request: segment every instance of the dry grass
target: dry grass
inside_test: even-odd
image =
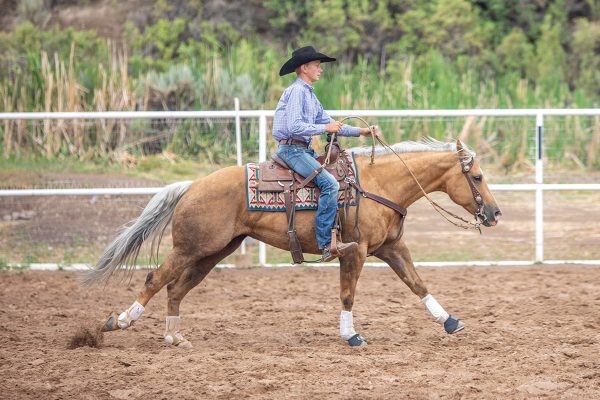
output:
[[[134,77],[129,75],[127,50],[108,42],[108,60],[106,65],[99,65],[92,92],[85,87],[76,71],[75,46],[71,45],[69,59],[65,62],[56,54],[40,53],[40,75],[43,89],[29,94],[34,85],[26,83],[26,75],[16,75],[12,81],[6,80],[0,86],[0,103],[6,112],[30,111],[27,101],[34,99],[38,111],[55,112],[144,110],[152,107],[155,91],[149,75]],[[163,152],[166,138],[175,135],[178,129],[159,122],[151,133],[144,127],[132,127],[126,120],[94,120],[94,127],[80,120],[44,120],[42,124],[4,120],[0,126],[4,157],[28,155],[50,159],[70,158],[79,160],[102,159],[118,160],[127,159],[128,149],[132,143],[142,146],[154,140]],[[472,78],[466,76],[459,82],[446,82],[444,87],[434,94],[424,84],[409,61],[401,71],[398,82],[360,66],[349,72],[342,71],[328,76],[319,96],[324,104],[339,104],[342,109],[386,109],[398,107],[398,103],[421,108],[443,108],[445,104],[456,104],[456,89],[472,98],[460,98],[458,106],[476,104],[476,108],[493,108],[505,103],[500,101],[503,90],[497,89],[494,83],[481,83],[476,95],[472,93]],[[491,117],[469,117],[462,120],[442,120],[407,118],[388,121],[381,124],[389,142],[432,136],[441,139],[459,137],[509,172],[531,168],[532,129],[531,119],[523,118],[510,120]],[[547,157],[554,162],[562,162],[584,169],[595,169],[600,162],[600,117],[591,118],[572,116],[554,122],[554,133],[546,136]],[[215,109],[217,104],[224,108],[232,93],[241,90],[231,77],[236,67],[225,57],[215,54],[195,78],[202,90],[190,95],[201,102],[200,109]],[[246,103],[265,104],[265,108],[273,108],[283,87],[275,68],[263,68],[270,72],[263,76],[265,91]],[[224,152],[211,135],[207,140],[202,137],[194,140],[201,149],[194,148],[190,154]],[[532,90],[527,80],[516,81],[512,91],[516,93],[515,101],[525,102]],[[227,127],[211,127],[210,134],[221,139]],[[162,94],[166,98],[182,96],[176,91]],[[251,78],[247,84],[258,85],[250,90],[256,92],[260,86]],[[162,107],[172,109],[180,104],[175,101]],[[174,69],[173,83],[182,77]],[[256,130],[252,122],[248,122],[250,130]],[[246,59],[248,54],[241,54],[237,58]],[[189,145],[187,135],[183,145]],[[17,86],[20,90],[8,90]]]

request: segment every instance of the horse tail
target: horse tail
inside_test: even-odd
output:
[[[119,235],[105,250],[94,268],[85,274],[82,284],[87,287],[100,283],[106,283],[115,271],[122,266],[133,272],[141,246],[148,239],[152,239],[151,255],[156,254],[165,229],[171,221],[176,205],[191,186],[192,181],[185,181],[169,185],[153,196],[142,212],[140,216],[123,229]]]

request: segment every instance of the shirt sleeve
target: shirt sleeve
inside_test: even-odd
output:
[[[306,106],[305,104],[306,98],[301,88],[293,88],[290,93],[287,105],[286,120],[286,127],[288,132],[293,136],[310,136],[319,135],[325,133],[325,124],[318,123],[320,121],[315,121],[316,123],[308,123],[305,113]]]
[[[360,129],[343,123],[342,129],[336,134],[339,136],[360,136]],[[334,121],[327,113],[319,102],[319,112],[317,118],[317,123],[327,124]]]
[[[342,128],[338,133],[339,136],[351,136],[355,137],[360,136],[360,128],[344,124],[343,124]]]

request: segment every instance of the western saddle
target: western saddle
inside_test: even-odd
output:
[[[294,263],[301,264],[304,260],[301,246],[296,233],[295,219],[296,203],[296,192],[303,188],[311,188],[315,187],[314,177],[324,169],[333,175],[339,183],[340,191],[344,191],[344,199],[348,202],[351,187],[349,183],[349,172],[352,167],[350,155],[342,152],[336,140],[333,144],[329,143],[326,148],[325,153],[316,158],[321,166],[308,176],[303,177],[296,173],[275,153],[271,157],[271,159],[259,164],[259,178],[258,187],[259,191],[278,192],[283,192],[288,223],[288,233],[290,250]],[[334,228],[332,234],[332,246],[334,246],[337,239],[337,229]],[[333,146],[329,158],[329,163],[325,165],[326,156],[329,146]]]
[[[356,204],[358,208],[360,198],[363,197],[379,203],[397,212],[400,216],[400,224],[404,224],[404,219],[407,214],[406,208],[390,200],[364,190],[356,180],[357,172],[350,154],[342,150],[335,139],[332,143],[328,137],[328,144],[325,149],[325,153],[316,158],[322,165],[307,177],[303,177],[294,172],[277,154],[273,154],[271,160],[259,164],[259,178],[258,187],[259,191],[278,192],[283,192],[288,224],[288,233],[290,250],[294,263],[299,264],[304,261],[301,246],[297,237],[295,224],[296,194],[298,190],[306,187],[311,188],[316,186],[312,180],[324,168],[334,176],[339,183],[340,191],[344,191],[344,212],[349,207],[351,190],[355,191]],[[335,226],[332,230],[331,248],[336,248],[336,242],[341,233],[341,224],[338,212]],[[358,209],[355,215],[355,228],[360,239],[360,230],[358,226]],[[394,240],[399,240],[402,230],[400,228],[398,237]],[[353,168],[354,174],[350,174]],[[329,157],[328,163],[326,153]],[[331,145],[331,152],[328,151]]]

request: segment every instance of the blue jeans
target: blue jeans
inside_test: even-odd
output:
[[[318,206],[315,219],[316,229],[316,237],[319,248],[323,249],[329,245],[331,241],[331,234],[337,209],[337,196],[339,189],[339,185],[335,178],[326,170],[322,170],[313,180],[320,189],[320,194],[318,200]],[[320,167],[320,163],[316,159],[317,156],[313,150],[299,145],[284,145],[280,144],[277,154],[283,159],[292,170],[304,177],[308,176],[315,170]]]

